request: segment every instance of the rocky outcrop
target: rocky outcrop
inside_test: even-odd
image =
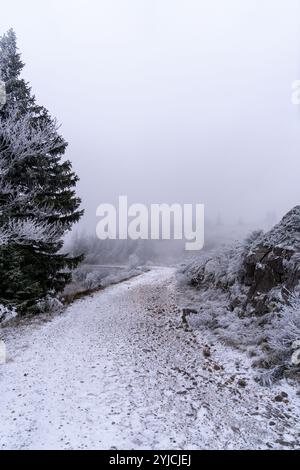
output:
[[[291,299],[299,295],[300,287],[300,206],[297,206],[284,216],[280,223],[267,233],[259,232],[253,232],[243,243],[237,244],[211,252],[204,253],[190,265],[186,267],[184,273],[187,277],[189,284],[213,296],[216,290],[223,293],[227,300],[227,307],[241,316],[254,315],[263,315],[267,313],[280,310],[283,305],[288,305]]]
[[[286,214],[282,221],[266,234],[259,237],[250,247],[249,251],[244,254],[240,274],[240,281],[241,285],[248,289],[245,305],[247,309],[258,315],[266,313],[277,308],[282,304],[288,304],[291,296],[296,295],[300,280],[300,206],[297,206]]]
[[[189,285],[194,287],[192,296],[187,288],[185,295],[191,295],[186,304],[190,308],[183,311],[185,323],[188,327],[209,328],[223,341],[249,352],[250,357],[254,357],[252,365],[260,372],[257,377],[261,384],[270,384],[284,376],[300,381],[300,206],[295,206],[269,233],[254,232],[244,241],[203,253],[182,271],[183,279]]]

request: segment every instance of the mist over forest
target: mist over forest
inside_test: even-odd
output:
[[[283,9],[281,0],[257,2],[233,0],[187,1],[184,6],[180,0],[148,1],[130,0],[96,1],[73,0],[71,14],[69,3],[54,0],[41,4],[36,0],[21,1],[13,0],[1,6],[1,29],[3,33],[13,25],[25,65],[23,75],[30,83],[37,98],[62,124],[61,130],[69,145],[66,154],[80,178],[77,189],[86,213],[75,230],[93,234],[97,223],[96,210],[100,203],[117,204],[119,195],[127,195],[130,203],[181,203],[205,203],[207,218],[213,222],[221,218],[224,224],[234,225],[241,219],[254,228],[262,223],[269,213],[274,214],[276,223],[292,207],[298,203],[294,188],[298,186],[300,141],[299,128],[299,106],[291,105],[292,83],[300,77],[298,0],[288,0]]]

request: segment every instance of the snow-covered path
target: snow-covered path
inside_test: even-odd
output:
[[[292,389],[285,385],[284,390],[289,394],[280,402],[273,400],[283,389],[280,385],[270,390],[258,386],[251,377],[247,360],[242,354],[228,349],[200,333],[185,330],[182,326],[181,317],[176,301],[174,271],[168,268],[154,270],[139,277],[112,287],[74,303],[62,314],[47,322],[38,320],[18,327],[5,327],[1,333],[8,348],[8,362],[0,367],[0,449],[42,449],[63,448],[117,449],[268,448],[299,448],[299,400]]]

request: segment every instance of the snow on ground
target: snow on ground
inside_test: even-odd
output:
[[[287,383],[281,383],[270,389],[261,387],[254,381],[248,358],[241,353],[216,342],[214,338],[199,331],[190,331],[182,325],[181,314],[177,306],[175,274],[171,268],[159,268],[133,279],[77,301],[50,321],[37,320],[24,322],[18,326],[4,326],[0,337],[5,340],[8,352],[7,363],[0,367],[0,449],[85,449],[193,449],[300,448],[299,398]]]

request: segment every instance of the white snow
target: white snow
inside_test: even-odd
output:
[[[2,328],[1,339],[5,341],[7,352],[7,363],[0,366],[0,449],[189,449],[300,448],[299,399],[292,387],[285,382],[270,388],[263,388],[254,381],[249,359],[242,353],[221,344],[213,337],[196,330],[192,331],[183,328],[176,297],[176,284],[174,270],[167,268],[159,268],[119,285],[113,286],[74,303],[63,313],[47,321],[38,319],[22,322],[18,325],[7,325]],[[280,402],[273,399],[283,391],[289,395]],[[245,380],[247,386],[237,385],[240,379]],[[210,357],[203,354],[204,347],[210,351]]]

